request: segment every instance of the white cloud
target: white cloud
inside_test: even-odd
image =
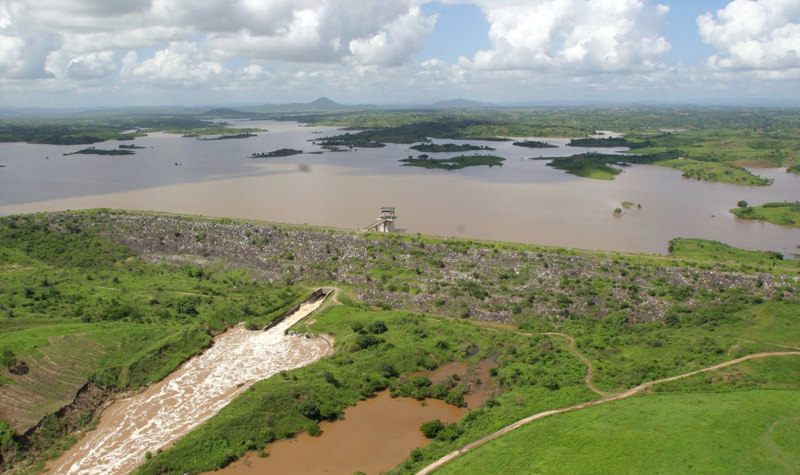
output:
[[[19,69],[23,60],[23,54],[25,46],[25,42],[19,37],[0,35],[0,73],[8,73]]]
[[[484,12],[490,25],[489,35],[490,49],[477,52],[472,59],[462,58],[461,65],[481,69],[562,70],[582,73],[644,71],[660,68],[659,58],[670,50],[670,45],[661,34],[669,8],[659,4],[648,4],[640,0],[598,0],[594,1],[572,0],[478,0],[478,4]]]
[[[67,63],[66,70],[67,76],[72,79],[80,80],[105,78],[110,76],[117,70],[118,66],[114,59],[114,53],[110,51],[92,53],[74,58]]]
[[[222,83],[229,73],[221,63],[207,59],[196,43],[192,42],[172,42],[164,49],[155,53],[154,57],[146,60],[137,66],[128,69],[129,73],[128,78],[138,79],[151,83],[165,85],[188,86],[206,85],[211,86]]]
[[[349,50],[352,55],[352,60],[358,64],[395,65],[401,64],[409,60],[411,54],[422,49],[424,38],[433,28],[436,18],[423,16],[419,8],[412,8],[407,14],[398,18],[381,30],[367,38],[359,38],[351,40],[349,44]]]
[[[766,79],[779,79],[785,77],[797,77],[797,73],[794,69],[800,68],[800,3],[795,0],[735,0],[714,14],[706,13],[697,19],[700,36],[704,42],[717,48],[720,54],[713,55],[707,59],[708,65],[717,70],[752,71],[757,72],[758,77]]]

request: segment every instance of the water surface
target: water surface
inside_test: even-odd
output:
[[[133,156],[61,156],[82,147],[15,144],[0,144],[0,190],[0,214],[100,207],[150,210],[312,224],[354,229],[373,223],[380,205],[397,207],[397,227],[415,233],[512,241],[579,248],[664,253],[670,238],[695,237],[714,239],[747,249],[770,249],[789,254],[798,252],[800,229],[735,219],[728,211],[741,199],[753,204],[800,199],[800,176],[777,169],[756,169],[755,173],[776,180],[771,187],[749,187],[684,179],[677,170],[645,165],[632,165],[610,182],[573,176],[546,166],[546,160],[528,159],[609,150],[566,147],[567,139],[537,138],[560,146],[552,149],[530,149],[513,146],[511,142],[456,141],[498,148],[494,153],[507,158],[502,167],[476,167],[451,171],[399,166],[398,160],[418,153],[399,143],[382,148],[265,159],[248,159],[249,154],[291,147],[308,152],[322,150],[308,140],[339,132],[330,128],[300,126],[296,123],[235,121],[234,125],[262,127],[270,131],[248,139],[205,141],[158,133],[134,141],[144,147]],[[623,200],[642,204],[615,218],[613,211]],[[95,145],[99,148],[116,148],[117,141]],[[442,158],[458,154],[435,154]]]
[[[449,423],[458,421],[466,413],[466,409],[455,407],[435,399],[427,399],[424,404],[412,398],[391,398],[387,389],[373,397],[345,410],[343,420],[321,423],[322,435],[316,438],[303,433],[292,439],[275,442],[267,447],[269,456],[264,458],[252,454],[226,468],[212,473],[228,475],[280,474],[306,475],[327,474],[350,475],[358,471],[371,475],[390,470],[407,458],[412,449],[427,445],[430,441],[422,435],[419,429],[422,423],[436,419]]]

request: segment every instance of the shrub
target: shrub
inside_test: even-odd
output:
[[[441,420],[437,419],[430,421],[426,422],[421,425],[420,430],[425,437],[432,439],[437,437],[437,436],[445,427]]]
[[[374,334],[380,334],[386,332],[388,329],[383,321],[378,320],[370,323],[367,327],[367,332]]]

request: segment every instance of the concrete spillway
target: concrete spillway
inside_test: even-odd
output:
[[[325,299],[317,297],[305,303],[279,323],[264,331],[247,331],[241,324],[219,336],[208,350],[188,361],[166,378],[133,396],[117,400],[103,412],[97,428],[89,432],[70,450],[50,466],[53,474],[127,474],[144,461],[146,452],[155,453],[158,449],[170,445],[215,414],[230,401],[257,381],[265,379],[279,372],[307,365],[323,357],[331,348],[325,339],[287,335],[286,330],[319,307]]]

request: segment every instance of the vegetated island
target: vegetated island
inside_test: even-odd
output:
[[[307,296],[309,287],[323,283],[342,287],[335,304],[321,311],[300,331],[330,334],[336,343],[333,356],[255,384],[215,416],[169,448],[143,458],[137,475],[211,471],[251,451],[266,450],[272,441],[319,429],[319,422],[339,418],[343,409],[384,389],[421,399],[432,396],[460,406],[473,387],[454,377],[437,384],[418,373],[457,360],[473,366],[486,358],[497,362],[483,381],[497,388],[482,407],[436,433],[436,442],[412,452],[396,471],[411,474],[441,456],[534,413],[604,398],[661,378],[680,375],[744,356],[798,347],[800,336],[794,326],[799,305],[798,262],[736,249],[721,257],[711,241],[671,241],[672,256],[651,256],[405,235],[356,234],[329,229],[155,214],[98,210],[0,217],[0,283],[0,356],[0,401],[15,401],[0,423],[2,461],[22,469],[56,453],[75,432],[89,425],[105,402],[116,394],[156,381],[211,344],[213,334],[235,321],[246,321],[248,328],[259,329]],[[732,366],[671,383],[661,383],[637,397],[608,403],[616,413],[639,412],[641,401],[703,398],[704,412],[717,411],[723,419],[738,411],[708,395],[720,393],[745,396],[766,389],[784,400],[776,412],[738,410],[749,425],[758,426],[756,447],[719,445],[725,436],[703,424],[687,431],[683,423],[661,425],[659,440],[642,440],[641,453],[648,453],[667,437],[675,453],[698,444],[712,445],[723,471],[736,471],[741,456],[749,456],[755,473],[771,473],[772,462],[759,451],[764,432],[796,404],[800,395],[799,356],[786,355]],[[619,436],[605,440],[602,426],[585,435],[622,448],[641,431],[619,424]],[[793,455],[794,425],[787,425],[776,447]],[[46,383],[45,401],[9,397],[21,389],[38,396]],[[574,430],[575,425],[554,416],[552,434]],[[489,443],[481,450],[492,471],[498,453]],[[506,323],[489,331],[477,320]]]
[[[547,165],[557,169],[564,170],[568,173],[583,177],[607,180],[613,180],[615,176],[623,171],[609,165],[615,165],[622,167],[628,166],[633,163],[652,163],[673,156],[678,152],[667,152],[650,155],[632,155],[604,154],[592,152],[565,157],[558,157],[553,159],[549,157],[537,158],[551,160]]]
[[[127,149],[100,149],[93,147],[83,149],[69,153],[63,153],[63,156],[67,156],[79,154],[92,155],[107,155],[112,156],[133,155],[136,153],[132,151]]]
[[[488,146],[482,146],[467,144],[458,144],[450,143],[442,144],[424,143],[409,147],[411,149],[422,152],[431,153],[458,152],[483,150],[488,151],[492,151],[496,149]]]
[[[732,209],[729,211],[739,218],[745,219],[765,221],[770,223],[795,227],[800,227],[800,200],[793,202],[772,202],[766,203],[760,206],[748,207],[746,202],[740,202],[740,207]]]
[[[256,153],[251,154],[249,158],[266,158],[283,157],[295,155],[304,153],[300,150],[287,148],[282,148],[270,152]]]
[[[800,164],[796,164],[787,168],[787,172],[791,173],[800,174]]]
[[[186,129],[166,129],[164,132],[172,134],[178,134],[185,138],[196,138],[204,140],[218,140],[225,136],[225,139],[246,138],[262,132],[268,132],[264,129],[254,128],[234,128],[223,125],[209,125],[206,123],[201,127]]]
[[[310,141],[324,149],[335,152],[350,150],[354,148],[378,148],[385,147],[385,144],[377,141],[369,134],[361,133],[355,134],[347,133],[337,136],[325,137],[318,139],[311,139]]]
[[[215,137],[197,137],[198,140],[207,141],[221,140],[234,139],[243,139],[256,136],[257,135],[249,132],[243,132],[245,133],[230,134],[226,134]]]
[[[538,141],[534,141],[522,141],[514,142],[513,145],[516,146],[531,148],[558,148],[558,146],[544,142]]]
[[[607,137],[605,138],[588,138],[572,139],[568,144],[568,146],[577,147],[609,147],[607,148],[616,147],[629,147],[630,143],[625,138],[619,137]]]
[[[473,155],[475,156],[464,155],[442,159],[435,159],[431,158],[426,155],[420,155],[418,158],[410,157],[399,161],[404,162],[403,166],[413,166],[431,169],[440,169],[453,170],[473,166],[502,166],[504,158],[492,155]]]
[[[117,148],[124,149],[130,149],[128,150],[137,149],[142,149],[146,148],[146,147],[133,144],[121,144],[117,146],[119,147]]]
[[[591,152],[565,157],[554,158],[547,165],[581,177],[609,180],[613,180],[623,170],[611,166],[625,167],[634,164],[652,164],[682,170],[682,177],[708,181],[726,182],[732,184],[754,186],[763,186],[770,185],[773,181],[755,175],[746,169],[733,163],[695,160],[681,157],[681,152],[677,150],[667,150],[660,152],[655,152],[648,154],[606,154]],[[551,157],[531,157],[531,159],[544,159],[551,160]]]
[[[745,168],[730,162],[703,161],[682,157],[672,159],[659,161],[653,163],[657,165],[677,169],[681,171],[683,177],[700,180],[750,186],[766,186],[772,184],[772,180],[755,175]]]

